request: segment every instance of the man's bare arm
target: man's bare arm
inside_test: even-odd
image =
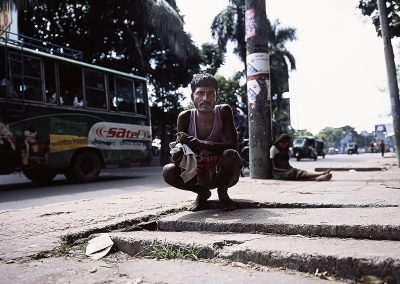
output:
[[[190,111],[184,111],[180,113],[177,120],[177,128],[178,132],[182,132],[187,133],[188,131],[190,119]],[[179,165],[183,156],[183,152],[181,151],[179,151],[172,155],[172,161],[176,166],[180,166]]]
[[[178,115],[177,124],[177,131],[179,132],[183,132],[187,134],[189,129],[190,117],[190,115],[191,113],[189,109],[188,111],[184,111],[182,112]]]

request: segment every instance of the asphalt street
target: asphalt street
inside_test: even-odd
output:
[[[13,174],[4,176],[0,176],[0,210],[33,207],[54,203],[96,198],[105,196],[118,195],[132,192],[152,190],[166,186],[161,175],[162,167],[146,167],[142,168],[107,169],[102,171],[101,175],[98,181],[84,184],[74,184],[67,181],[63,175],[58,175],[52,183],[46,186],[33,184],[21,174]]]

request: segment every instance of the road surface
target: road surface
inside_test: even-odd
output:
[[[162,167],[147,167],[143,168],[108,169],[103,171],[98,181],[89,183],[79,184],[73,184],[68,182],[63,175],[57,175],[54,181],[50,184],[45,186],[33,184],[21,174],[13,174],[4,176],[0,176],[0,210],[22,208],[39,206],[47,204],[107,196],[116,195],[137,191],[145,191],[167,186],[164,182],[161,175]]]

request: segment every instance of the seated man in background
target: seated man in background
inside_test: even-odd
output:
[[[272,165],[273,169],[272,174],[274,179],[287,180],[292,180],[315,181],[327,181],[331,179],[332,175],[329,170],[322,173],[309,173],[306,171],[300,169],[294,168],[289,164],[289,148],[291,140],[290,136],[286,134],[282,134],[274,143],[270,150],[270,157],[272,161]]]
[[[238,147],[237,133],[233,121],[232,111],[229,105],[216,105],[218,86],[217,80],[211,74],[196,74],[191,83],[191,88],[192,92],[191,96],[195,109],[187,110],[180,113],[178,117],[177,124],[178,135],[181,144],[185,144],[196,153],[197,163],[196,176],[185,183],[181,176],[181,169],[179,166],[183,153],[179,152],[172,156],[173,163],[166,165],[163,169],[163,176],[165,181],[170,185],[180,189],[192,191],[197,193],[197,197],[191,209],[193,211],[203,210],[207,200],[211,195],[210,189],[217,188],[219,200],[222,208],[226,210],[233,210],[236,208],[234,203],[227,193],[229,187],[235,185],[238,181],[242,165],[242,161],[237,151]]]

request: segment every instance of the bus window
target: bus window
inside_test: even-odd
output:
[[[7,82],[8,82],[6,74],[6,66],[5,53],[3,48],[0,48],[0,88],[0,97],[4,97],[6,96],[7,88]]]
[[[146,106],[145,102],[146,92],[146,87],[145,82],[141,81],[135,80],[135,91],[136,103],[137,113],[140,114],[146,115]]]
[[[121,112],[128,112],[132,113],[134,112],[133,91],[133,83],[132,81],[119,78],[116,78],[116,96],[114,100],[116,105],[117,105],[117,110]]]
[[[105,83],[105,79],[103,74],[101,73],[85,70],[85,88],[87,104],[88,107],[106,109],[106,102]]]
[[[46,102],[49,103],[53,104],[57,104],[57,97],[55,75],[55,66],[53,62],[50,62],[46,60],[44,60],[45,77],[46,95]],[[60,103],[62,106],[63,102],[63,101],[60,97]]]
[[[64,105],[73,106],[74,98],[78,98],[79,94],[82,94],[82,81],[81,68],[70,65],[60,63],[59,66],[60,93],[60,101],[62,100]],[[83,99],[82,102],[83,105]]]
[[[109,96],[109,100],[110,110],[113,111],[117,111],[117,105],[116,98],[115,93],[116,95],[115,89],[115,85],[114,76],[110,75],[108,75],[108,84]]]
[[[43,100],[42,88],[41,73],[40,60],[38,59],[26,56],[22,57],[22,55],[16,54],[10,54],[9,61],[10,59],[11,73],[11,80],[12,84],[11,88],[15,90],[16,94],[14,94],[14,97],[26,100],[39,101]]]

